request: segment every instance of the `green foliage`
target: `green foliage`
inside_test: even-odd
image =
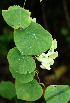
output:
[[[35,77],[35,72],[34,71],[30,73],[28,71],[27,74],[21,74],[17,72],[10,66],[9,69],[12,74],[13,78],[14,78],[20,82],[25,83],[27,83],[33,80],[34,75]]]
[[[52,85],[48,87],[46,88],[48,89],[46,89],[44,97],[45,97],[46,103],[67,103],[70,99],[70,87],[67,85]]]
[[[8,10],[2,10],[2,14],[4,19],[7,23],[9,25],[13,28],[14,28],[14,40],[16,47],[12,48],[8,53],[7,57],[9,64],[9,69],[12,74],[13,78],[17,79],[16,80],[15,83],[15,87],[18,100],[19,99],[20,99],[28,101],[34,101],[38,99],[42,96],[43,92],[42,88],[39,84],[34,78],[35,74],[35,70],[36,66],[33,56],[37,55],[38,56],[44,54],[44,59],[43,58],[39,58],[43,60],[43,62],[47,64],[48,61],[50,65],[54,63],[54,59],[57,57],[58,53],[53,50],[57,48],[57,41],[55,40],[53,41],[51,34],[40,25],[41,24],[36,23],[36,19],[31,19],[30,17],[30,13],[29,11],[24,9],[19,6],[17,6],[13,5],[15,6],[10,6]],[[68,92],[68,90],[69,86],[52,86],[52,85],[48,87],[45,92],[45,96],[44,96],[47,103],[55,103],[53,102],[61,103],[65,103],[69,100],[70,96],[69,91],[70,93],[70,88]],[[9,81],[7,84],[0,85],[2,86],[1,88],[1,90],[3,90],[3,92],[0,91],[0,94],[5,98],[10,99],[15,96],[15,90],[13,89],[12,91],[11,87],[12,85],[13,84],[9,85]],[[52,58],[52,60],[45,60],[46,54],[42,52],[46,52],[49,48],[50,49],[47,54],[47,58]],[[14,96],[10,97],[6,95],[9,94],[10,94],[11,92]],[[7,92],[5,93],[6,90],[10,92],[10,93]],[[2,88],[4,88],[6,89],[2,89]],[[10,89],[10,90],[7,89],[11,88]],[[53,96],[52,97],[52,98],[49,97]],[[47,99],[50,98],[49,100]],[[39,0],[41,1],[43,0]],[[65,98],[66,96],[66,100]],[[60,102],[59,100],[60,98]],[[63,100],[64,98],[64,102]],[[39,80],[39,77],[38,78]]]
[[[23,57],[15,46],[14,48],[13,48],[8,52],[8,56],[7,56],[10,66],[14,68],[13,69],[17,72],[21,74],[26,74],[28,70],[29,73],[33,72],[36,66],[35,63],[34,59],[29,55],[23,55]],[[23,70],[23,68],[24,68],[24,69]]]
[[[7,9],[9,10],[2,10],[2,14],[4,19],[7,23],[9,25],[15,29],[18,29],[20,27],[24,28],[28,27],[31,22],[30,13],[28,10],[24,10],[26,9],[19,7],[21,6],[17,6],[13,5],[15,6],[11,6]],[[23,22],[22,23],[22,21],[23,21]]]
[[[19,99],[20,99],[28,101],[34,101],[38,99],[42,96],[43,91],[41,86],[37,83],[37,81],[33,79],[31,82],[27,83],[21,83],[17,81],[15,83],[16,91],[18,100]],[[20,88],[19,89],[19,87],[20,87]]]
[[[0,84],[0,94],[3,98],[10,99],[11,99],[16,96],[15,86],[12,82],[6,81],[2,81]]]
[[[43,51],[47,51],[50,47],[52,43],[52,37],[48,31],[43,28],[43,27],[38,24],[34,22],[31,22],[31,23],[26,29],[20,30],[19,29],[14,31],[14,40],[17,47],[23,56],[24,55],[38,55],[42,53]]]

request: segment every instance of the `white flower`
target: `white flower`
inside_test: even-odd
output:
[[[41,68],[50,70],[51,69],[49,63],[48,64],[44,63],[41,64],[43,65],[40,65]]]
[[[50,48],[50,49],[47,54],[43,53],[39,56],[38,55],[37,60],[41,62],[42,65],[40,65],[41,68],[50,70],[50,68],[51,70],[50,65],[53,65],[54,61],[53,59],[54,59],[58,56],[58,52],[56,51],[55,53],[54,50],[55,49],[57,48],[57,42],[55,38],[52,42],[52,44]]]
[[[50,48],[49,52],[54,52],[54,49],[58,48],[57,47],[57,42],[55,38],[52,42],[52,44]]]

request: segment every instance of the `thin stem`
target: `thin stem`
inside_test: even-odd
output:
[[[24,8],[26,1],[26,0],[24,1],[24,5],[23,8]]]
[[[45,29],[49,31],[47,24],[46,17],[46,15],[44,7],[44,0],[41,2],[42,11],[43,19],[43,20],[45,28]]]
[[[40,85],[41,85],[46,89],[45,85],[43,84],[45,83],[40,83],[40,78],[38,76],[39,72],[36,70],[35,69],[35,73],[38,75],[36,76]]]
[[[69,16],[67,7],[66,0],[63,0],[63,6],[65,14],[67,25],[69,29]]]

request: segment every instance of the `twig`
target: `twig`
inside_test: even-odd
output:
[[[69,16],[67,7],[66,0],[63,0],[63,6],[65,14],[65,16],[68,28],[69,28]]]
[[[42,10],[43,19],[44,23],[45,29],[49,31],[47,24],[46,17],[46,15],[44,7],[44,0],[42,0],[41,4]]]

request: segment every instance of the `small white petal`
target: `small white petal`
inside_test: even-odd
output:
[[[42,65],[40,65],[41,68],[50,70],[51,69],[49,64],[47,63],[42,63]]]
[[[54,50],[55,49],[57,48],[57,42],[55,38],[52,42],[52,45],[50,49],[47,54],[43,53],[39,56],[37,58],[38,61],[40,61],[42,65],[40,65],[41,68],[50,70],[51,69],[50,66],[53,65],[54,61],[53,59],[54,59],[58,56],[58,52],[56,51],[55,53]]]
[[[57,42],[55,38],[52,42],[52,44],[54,47],[55,50],[57,47]]]
[[[49,58],[56,59],[54,58],[58,57],[58,52],[57,51],[55,52],[50,55],[49,54]]]

